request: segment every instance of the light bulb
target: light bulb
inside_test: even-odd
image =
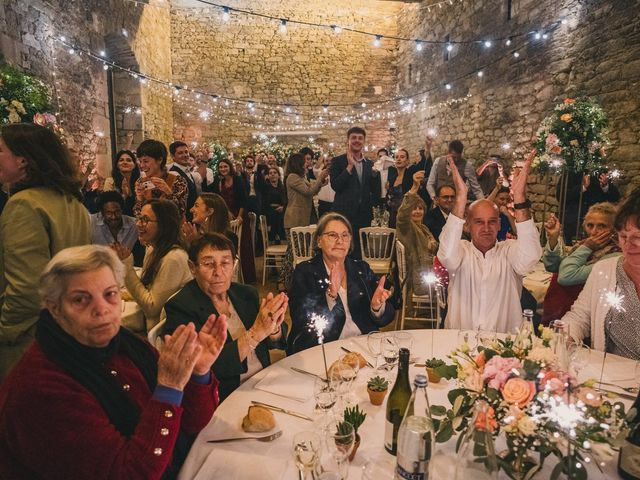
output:
[[[488,48],[492,46],[492,42],[490,40],[486,40],[485,42],[484,40],[484,45],[487,49]]]
[[[450,44],[447,44],[446,48],[448,52],[451,52],[453,49],[453,45],[449,43]]]
[[[99,53],[99,54],[101,57],[105,57],[106,53],[104,50],[101,50]]]
[[[507,45],[505,46],[510,46],[512,42],[512,40],[511,39],[507,39],[505,43]]]
[[[332,29],[334,33],[339,34],[342,32],[342,28],[340,26],[336,25],[332,25]]]
[[[518,53],[517,51],[513,53],[514,57],[517,58],[520,56],[519,51]]]
[[[230,12],[228,7],[224,7],[222,17],[223,21],[227,22],[230,18]]]
[[[540,32],[535,32],[534,37],[537,40],[541,39],[542,36]]]
[[[447,90],[451,90],[452,87],[451,84],[447,83],[446,85],[445,83],[445,87]]]
[[[362,102],[361,105],[362,108],[366,108],[367,104],[364,102]]]
[[[417,40],[416,43],[415,47],[417,51],[422,51],[423,49],[423,45],[421,41]]]
[[[279,28],[279,32],[284,35],[287,31],[287,22],[285,19],[281,19],[280,22]]]
[[[484,76],[483,75],[483,71],[481,70],[477,72],[477,76],[480,77]]]
[[[374,40],[373,43],[374,47],[379,47],[381,44],[381,40],[382,36],[380,35],[376,35]]]

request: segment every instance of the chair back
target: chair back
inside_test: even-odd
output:
[[[240,255],[241,247],[242,225],[238,219],[235,219],[230,222],[230,228],[232,232],[236,235],[237,239],[238,242],[236,246],[238,254],[239,257]]]
[[[240,264],[239,260],[236,256],[236,258],[234,261],[232,276],[232,281],[237,283],[240,282],[240,267],[239,269]]]
[[[250,230],[251,231],[252,245],[255,245],[256,237],[256,224],[257,220],[256,215],[254,212],[249,212],[248,215]]]
[[[162,342],[161,333],[164,326],[166,322],[166,316],[150,330],[148,332],[147,337],[150,344],[157,349],[161,348]]]
[[[304,227],[294,227],[290,229],[293,258],[293,265],[294,267],[301,262],[310,259],[313,255],[313,250],[312,239],[317,228],[317,224]]]
[[[366,227],[360,229],[360,244],[362,259],[366,261],[371,260],[390,260],[393,253],[393,247],[395,239],[395,229],[384,227]]]
[[[401,242],[397,241],[395,243],[397,264],[398,268],[398,273],[400,284],[404,286],[407,275],[406,259],[405,252],[405,247]]]
[[[268,237],[268,227],[267,220],[265,215],[260,215],[259,219],[260,225],[260,231],[262,238],[263,250],[265,255],[266,255],[269,244]]]

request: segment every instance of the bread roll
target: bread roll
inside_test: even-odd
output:
[[[367,364],[366,360],[360,353],[356,352],[349,352],[342,357],[342,361],[348,364],[353,367],[357,366],[360,368],[364,368]]]
[[[245,432],[265,432],[275,428],[275,419],[273,414],[269,409],[259,406],[250,406],[247,415],[243,418],[242,427]]]

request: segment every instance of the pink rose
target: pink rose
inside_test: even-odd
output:
[[[507,403],[514,404],[522,408],[526,406],[533,398],[536,392],[535,383],[531,381],[527,381],[517,377],[508,379],[507,381],[502,389],[502,394],[504,399]]]
[[[541,376],[539,384],[541,390],[544,390],[553,395],[563,395],[565,392],[570,384],[574,388],[577,384],[575,377],[565,372],[548,370]]]
[[[44,115],[40,113],[36,113],[33,118],[33,123],[37,125],[44,126],[46,122]]]
[[[488,384],[489,387],[500,390],[509,378],[509,377],[517,373],[513,371],[522,367],[521,362],[515,358],[504,358],[496,355],[489,360],[486,364],[483,373],[483,381]]]

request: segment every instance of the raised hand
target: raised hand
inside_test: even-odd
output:
[[[512,189],[514,197],[514,203],[523,203],[526,199],[526,194],[527,182],[532,162],[536,154],[536,150],[535,149],[530,152],[525,161],[523,168],[515,170],[512,185]]]
[[[182,223],[182,232],[187,244],[190,244],[201,237],[201,235],[198,231],[197,227],[193,223],[187,222]]]
[[[431,137],[428,133],[425,138],[425,145],[426,151],[427,153],[431,151],[432,149],[434,139]]]
[[[392,291],[384,288],[384,285],[386,277],[387,276],[383,275],[378,282],[377,288],[375,290],[371,300],[371,308],[374,312],[380,310],[392,293]]]
[[[447,157],[448,165],[453,177],[454,185],[456,192],[456,200],[452,212],[457,218],[464,219],[464,212],[467,199],[468,189],[466,183],[462,178],[456,166],[452,156],[448,155]]]
[[[116,253],[120,259],[120,260],[124,260],[130,256],[131,255],[131,251],[125,246],[118,242],[113,242],[115,243],[110,244],[110,246]]]
[[[337,296],[339,290],[341,286],[346,273],[343,263],[335,262],[333,265],[329,266],[330,271],[329,276],[330,283],[329,288],[329,292],[333,297]]]
[[[203,375],[210,371],[213,364],[217,359],[225,343],[227,335],[227,320],[225,315],[215,316],[213,313],[198,333],[198,341],[202,349],[195,363],[193,371],[196,375]]]
[[[171,195],[172,194],[172,190],[171,189],[168,185],[163,179],[156,177],[149,177],[149,179],[155,186],[155,187],[163,193],[167,195]]]
[[[269,293],[266,297],[262,299],[259,311],[253,326],[251,328],[253,334],[257,341],[261,341],[278,329],[284,319],[285,314],[288,306],[288,297],[284,292],[274,296],[273,293]]]
[[[165,335],[158,362],[157,384],[169,387],[182,391],[192,375],[194,367],[202,351],[202,347],[198,341],[198,339],[193,322],[186,325],[180,325],[172,335]]]
[[[424,180],[425,174],[425,172],[421,170],[414,173],[412,177],[413,183],[413,184],[410,190],[411,193],[417,193]]]
[[[551,249],[555,248],[559,238],[561,230],[561,224],[558,218],[552,212],[544,224],[544,227],[546,232],[547,240]]]

